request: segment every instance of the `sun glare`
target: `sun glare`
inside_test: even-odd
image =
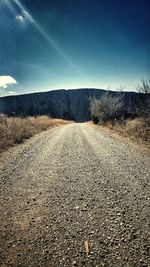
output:
[[[82,79],[87,81],[87,77],[82,73],[76,65],[66,54],[52,38],[42,27],[34,18],[30,13],[31,12],[27,11],[25,7],[21,4],[19,0],[13,0],[13,1],[21,10],[21,14],[17,15],[17,17],[16,18],[22,22],[24,20],[26,20],[33,23],[35,27],[39,32],[52,47],[58,52],[61,56],[70,66],[71,67],[75,70]],[[9,6],[12,8],[12,4],[11,6],[9,2]],[[7,0],[8,3],[9,1]]]
[[[13,1],[8,0],[4,0],[4,3],[9,9],[13,14],[16,14],[16,10],[15,9],[11,3]]]

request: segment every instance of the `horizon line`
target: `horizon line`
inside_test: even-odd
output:
[[[91,87],[82,87],[80,88],[59,88],[51,89],[43,91],[38,91],[30,92],[18,93],[17,95],[16,91],[14,94],[11,94],[0,96],[0,98],[9,97],[21,96],[28,95],[43,93],[45,93],[57,91],[64,91],[79,90],[97,90],[108,91],[113,92],[128,93],[139,93],[136,91],[129,91],[125,90],[121,91],[117,90],[119,91],[112,89],[97,88]]]

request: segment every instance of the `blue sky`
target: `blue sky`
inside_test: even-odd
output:
[[[128,1],[110,0],[43,0],[0,0],[0,95],[15,94],[64,88],[109,88],[114,89],[120,85],[125,86],[125,90],[135,90],[136,83],[142,79],[150,79],[150,0],[135,1],[133,0]]]

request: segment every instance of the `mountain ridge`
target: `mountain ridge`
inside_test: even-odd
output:
[[[90,88],[83,88],[81,89],[62,89],[54,90],[43,92],[38,92],[26,94],[9,96],[0,97],[0,112],[9,116],[26,116],[47,115],[54,118],[59,118],[64,119],[73,120],[77,122],[82,122],[90,120],[89,107],[89,99],[92,97],[100,98],[107,90],[102,89]],[[132,111],[141,94],[134,92],[127,92],[107,91],[111,94],[119,94],[123,95],[123,100],[126,106]]]

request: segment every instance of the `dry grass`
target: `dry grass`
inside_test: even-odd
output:
[[[21,143],[26,139],[27,139],[36,134],[46,130],[52,127],[63,125],[70,123],[69,121],[65,121],[60,119],[50,119],[49,117],[45,116],[32,117],[24,118],[17,117],[11,118],[5,117],[7,116],[0,115],[0,152],[11,146],[15,144]]]
[[[106,127],[123,136],[133,140],[134,141],[139,144],[142,144],[148,146],[146,147],[150,146],[150,121],[145,119],[137,118],[133,120],[129,120],[125,123],[115,123],[113,126],[111,123],[107,123],[106,126]]]

